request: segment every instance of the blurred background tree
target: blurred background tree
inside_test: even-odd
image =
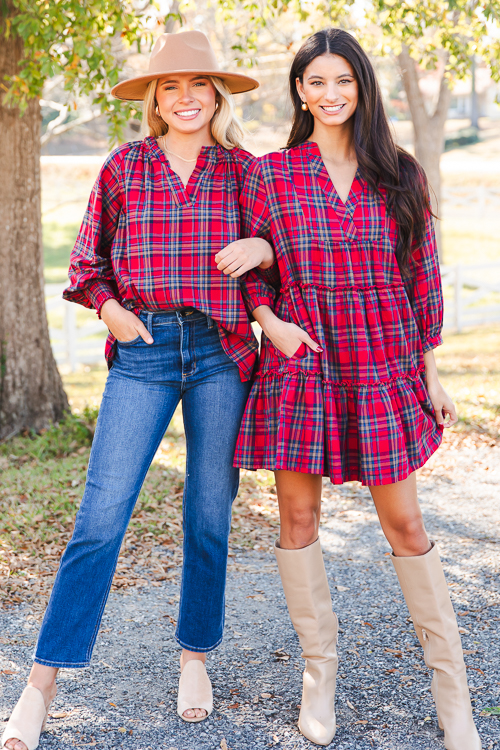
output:
[[[82,3],[77,0],[3,0],[0,4],[0,81],[4,94],[0,107],[0,161],[3,171],[0,186],[0,440],[27,428],[41,429],[50,421],[60,419],[68,404],[51,350],[44,300],[40,181],[41,118],[40,97],[46,79],[57,79],[70,94],[63,116],[79,96],[87,96],[93,109],[107,114],[111,139],[116,139],[134,109],[110,97],[109,90],[118,79],[122,51],[151,37],[148,11],[150,3],[135,4],[132,0],[92,0]]]
[[[254,0],[218,0],[221,14],[225,21],[238,25],[238,40],[233,47],[242,63],[257,58],[262,46],[261,31],[268,28],[272,37],[291,25],[287,22],[291,16],[298,22],[309,26],[311,32],[331,25],[353,31],[367,52],[380,57],[392,57],[397,61],[413,123],[415,155],[424,167],[433,191],[434,209],[438,210],[441,194],[440,157],[444,149],[446,120],[454,81],[465,78],[481,59],[488,63],[493,80],[500,81],[500,0],[430,0],[424,3],[419,0],[367,0],[363,3],[352,0],[274,0],[266,4]],[[423,94],[420,84],[423,71],[433,71],[438,84],[431,100]],[[438,241],[440,246],[440,226],[438,221]]]

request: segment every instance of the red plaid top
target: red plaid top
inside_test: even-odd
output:
[[[239,196],[245,176],[254,159],[251,154],[237,147],[229,151],[218,145],[203,148],[186,188],[171,167],[167,158],[153,137],[118,147],[107,159],[94,186],[81,228],[71,255],[70,270],[70,285],[63,293],[63,298],[100,311],[105,301],[111,298],[117,299],[123,307],[137,314],[142,310],[160,311],[191,305],[218,322],[223,349],[238,365],[242,381],[250,379],[257,357],[258,346],[247,315],[238,280],[225,275],[217,269],[214,257],[219,250],[241,237],[239,205]],[[106,344],[106,359],[111,363],[116,341],[110,332]]]

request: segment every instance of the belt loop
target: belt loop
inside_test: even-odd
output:
[[[153,324],[152,326],[153,313],[148,311],[147,314],[146,326],[149,333],[152,337],[153,331]]]
[[[214,327],[214,322],[213,318],[208,315],[207,316],[207,323],[208,329],[210,329]]]

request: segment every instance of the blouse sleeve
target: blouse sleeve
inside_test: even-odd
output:
[[[435,348],[443,343],[441,332],[443,321],[443,302],[442,287],[435,234],[433,217],[429,214],[427,220],[425,238],[420,247],[414,252],[413,259],[414,263],[412,280],[407,284],[407,290],[420,335],[423,351],[426,352]]]
[[[271,221],[265,187],[259,163],[255,162],[247,174],[243,189],[240,195],[240,209],[242,225],[242,236],[247,238],[258,237],[265,239],[272,244]],[[269,269],[263,269],[255,268],[245,274],[241,280],[241,289],[244,301],[250,315],[259,306],[266,305],[272,308],[280,285],[280,277],[277,260]]]
[[[123,156],[123,149],[111,154],[103,166],[93,188],[80,230],[70,258],[70,267],[69,271],[70,285],[63,293],[64,299],[81,304],[86,307],[96,309],[99,315],[103,304],[109,299],[119,299],[111,258],[111,248],[118,225],[122,204],[119,171]]]

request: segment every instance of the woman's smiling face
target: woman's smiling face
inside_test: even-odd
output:
[[[345,123],[355,112],[358,101],[358,84],[352,67],[346,59],[338,55],[332,54],[325,54],[317,57],[308,65],[304,72],[302,82],[297,77],[296,81],[297,89],[303,101],[307,102],[311,114],[324,125],[333,126]]]
[[[216,91],[210,79],[205,76],[195,76],[188,74],[178,74],[170,76],[166,76],[158,80],[156,91],[156,99],[161,117],[170,128],[184,134],[195,133],[208,126],[216,110]]]

